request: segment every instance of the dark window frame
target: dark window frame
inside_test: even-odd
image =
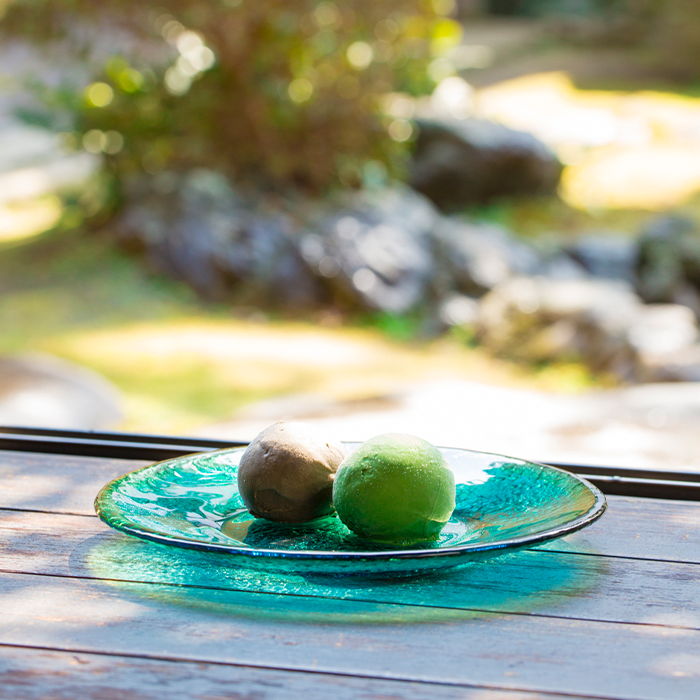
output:
[[[113,432],[66,430],[28,427],[0,426],[0,450],[153,461],[159,461],[193,453],[247,445],[247,442],[239,441]],[[700,472],[686,472],[552,462],[545,463],[578,474],[598,487],[607,495],[612,495],[679,500],[700,501]]]

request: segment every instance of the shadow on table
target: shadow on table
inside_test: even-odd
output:
[[[557,552],[531,549],[457,567],[409,576],[379,578],[375,577],[287,574],[250,570],[239,566],[229,555],[183,549],[143,541],[110,531],[91,538],[74,550],[70,561],[71,575],[102,580],[99,585],[114,586],[123,594],[160,605],[177,605],[218,615],[274,619],[284,622],[347,624],[439,623],[497,614],[527,614],[546,608],[549,615],[555,615],[573,601],[588,596],[604,572],[605,565],[600,558],[580,555],[592,553],[560,539]]]

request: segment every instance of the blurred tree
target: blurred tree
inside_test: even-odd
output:
[[[434,86],[426,71],[429,62],[460,40],[460,26],[449,17],[455,7],[454,0],[346,0],[341,3],[324,0],[169,0],[165,9],[134,0],[12,0],[2,23],[5,32],[30,38],[39,44],[68,46],[90,71],[87,82],[42,92],[53,108],[65,107],[76,114],[74,141],[89,151],[105,153],[119,177],[204,166],[224,171],[236,180],[266,187],[298,187],[318,193],[335,184],[357,185],[365,162],[381,161],[393,172],[400,168],[411,128],[389,128],[407,115],[385,111],[387,96],[394,92],[425,93]],[[104,45],[113,46],[118,37],[122,48],[105,52]]]

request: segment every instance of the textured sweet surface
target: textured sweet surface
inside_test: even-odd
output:
[[[446,459],[438,449],[428,442],[415,436],[398,433],[388,433],[368,440],[343,461],[334,480],[333,500],[338,515],[347,527],[360,536],[374,541],[403,545],[435,541],[455,508],[455,479]]]
[[[333,477],[346,452],[340,443],[328,440],[320,431],[302,423],[290,422],[281,422],[268,427],[253,440],[241,458],[238,475],[239,490],[246,506],[253,515],[277,522],[292,523],[303,523],[329,514],[333,511],[331,501]]]

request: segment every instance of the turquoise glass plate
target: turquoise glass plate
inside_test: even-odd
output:
[[[102,489],[95,500],[96,513],[107,525],[130,535],[170,545],[229,553],[232,566],[278,571],[338,574],[399,574],[456,565],[538,544],[573,532],[594,522],[606,509],[606,498],[597,488],[576,475],[555,468],[508,457],[453,448],[440,448],[454,473],[457,486],[455,511],[435,544],[390,549],[357,537],[335,515],[300,525],[286,525],[253,518],[245,508],[237,488],[237,467],[245,447],[190,455],[161,462],[117,478]],[[350,451],[360,443],[346,443]]]

